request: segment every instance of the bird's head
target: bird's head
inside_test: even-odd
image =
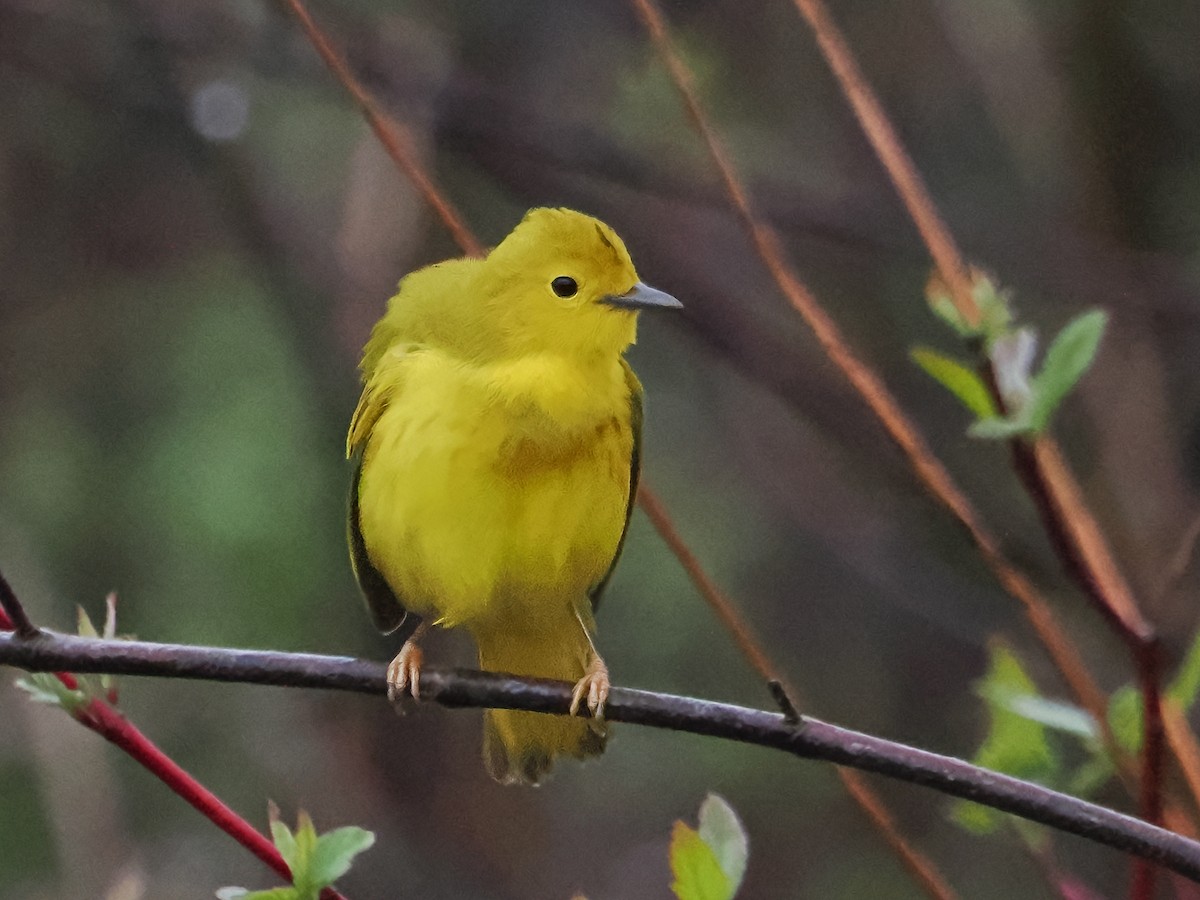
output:
[[[542,208],[531,210],[516,228],[487,257],[488,281],[496,288],[487,301],[507,351],[564,353],[579,356],[620,355],[636,338],[637,311],[648,308],[679,308],[683,305],[673,297],[641,283],[623,242],[610,227],[594,218],[571,210]]]

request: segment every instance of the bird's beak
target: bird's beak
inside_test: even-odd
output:
[[[681,309],[684,305],[672,295],[649,286],[641,282],[637,282],[631,290],[623,294],[617,295],[609,295],[602,298],[600,302],[613,307],[635,311],[643,309]]]

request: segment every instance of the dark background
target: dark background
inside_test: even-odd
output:
[[[0,564],[39,622],[69,630],[78,603],[100,618],[104,593],[119,591],[121,630],[149,639],[389,657],[397,648],[370,629],[343,548],[344,430],[357,398],[356,354],[402,273],[457,252],[281,8],[254,0],[0,0]],[[412,129],[422,158],[486,244],[498,241],[531,205],[570,205],[606,219],[625,239],[644,279],[685,301],[684,315],[644,319],[632,359],[648,390],[645,471],[708,569],[735,597],[816,714],[940,752],[968,756],[983,736],[987,714],[972,692],[992,634],[1011,641],[1051,696],[1064,695],[1013,600],[999,589],[951,518],[931,500],[769,280],[727,207],[709,162],[639,24],[625,3],[339,2],[313,7],[371,90]],[[1164,573],[1198,507],[1200,132],[1200,5],[1165,2],[924,0],[833,6],[966,253],[1014,289],[1020,313],[1047,336],[1080,311],[1100,305],[1113,316],[1097,365],[1057,418],[1056,429],[1127,573],[1177,658],[1195,628],[1195,575],[1166,585]],[[740,811],[751,838],[746,898],[921,897],[826,766],[689,736],[619,727],[605,757],[582,767],[570,761],[536,791],[491,783],[479,763],[480,714],[429,709],[399,719],[379,700],[278,689],[125,679],[121,704],[155,741],[252,821],[265,825],[267,799],[312,813],[320,829],[358,823],[380,838],[341,885],[352,898],[667,898],[669,828],[715,789]],[[929,261],[794,8],[784,0],[725,0],[665,6],[714,116],[763,210],[784,233],[792,259],[856,347],[881,373],[1081,643],[1108,689],[1129,680],[1125,654],[1064,580],[1000,446],[967,439],[965,413],[906,359],[916,343],[958,349],[921,299]],[[205,898],[223,884],[273,885],[262,865],[111,746],[7,686],[0,693],[0,898]],[[618,683],[763,706],[767,695],[640,512],[600,618],[599,642]],[[955,828],[944,796],[880,782],[905,831],[969,898],[1050,897],[1046,882],[1012,836],[977,839]],[[1123,892],[1128,866],[1119,856],[1059,836],[1058,858],[1105,895]],[[453,634],[428,642],[430,661],[470,662],[469,643]]]

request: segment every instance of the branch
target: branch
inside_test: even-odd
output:
[[[871,409],[895,444],[899,447],[925,489],[964,526],[981,557],[1004,589],[1022,604],[1027,617],[1055,665],[1081,705],[1100,723],[1106,720],[1107,699],[1086,666],[1082,654],[1031,581],[1006,558],[999,541],[941,461],[934,454],[916,424],[901,407],[879,375],[854,352],[837,325],[786,258],[778,232],[758,216],[743,181],[700,100],[690,69],[678,52],[655,0],[631,0],[673,81],[696,130],[704,142],[725,187],[730,202],[756,250],[780,290],[812,330],[825,353]]]
[[[0,574],[0,628],[13,630],[21,637],[27,639],[38,636],[41,632],[32,622],[6,579]]]
[[[605,710],[610,720],[721,738],[780,750],[802,758],[823,760],[889,776],[1011,813],[1155,862],[1200,884],[1200,844],[1132,817],[1029,783],[950,758],[808,718],[793,726],[780,714],[704,700],[616,687]],[[80,672],[155,676],[349,691],[382,696],[387,688],[383,664],[345,657],[80,638],[45,631],[30,640],[0,633],[0,663],[34,671],[69,669]],[[569,706],[571,687],[565,683],[528,679],[470,670],[430,668],[422,672],[422,695],[447,707],[494,707],[563,714]]]

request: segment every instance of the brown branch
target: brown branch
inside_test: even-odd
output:
[[[1046,490],[1032,490],[1035,499],[1049,500],[1057,515],[1043,518],[1066,566],[1110,621],[1114,620],[1131,650],[1144,703],[1145,737],[1142,750],[1141,811],[1146,818],[1157,823],[1162,817],[1163,731],[1159,677],[1160,653],[1153,627],[1144,618],[1070,472],[1052,439],[1041,437],[1035,442],[1033,476]],[[811,26],[821,50],[861,126],[920,233],[960,314],[968,324],[978,324],[982,315],[974,299],[968,267],[923,182],[823,0],[793,0],[796,7]],[[1135,874],[1134,897],[1147,899],[1153,895],[1153,873],[1143,866]],[[1064,531],[1069,541],[1056,534]]]
[[[796,708],[800,696],[767,654],[752,628],[730,597],[721,590],[707,573],[675,527],[658,497],[644,487],[639,493],[640,505],[671,550],[680,561],[693,584],[712,609],[751,665],[768,685],[787,722],[796,723],[801,720]],[[905,838],[883,801],[857,772],[838,765],[835,770],[844,787],[927,894],[939,900],[954,900],[957,896],[934,864]]]
[[[705,142],[727,188],[729,197],[756,249],[783,294],[811,328],[826,353],[861,396],[909,461],[923,486],[962,523],[983,558],[1004,589],[1021,602],[1036,633],[1080,704],[1099,722],[1106,718],[1106,699],[1088,671],[1079,652],[1030,581],[1003,556],[998,539],[985,526],[976,511],[875,372],[858,359],[831,318],[786,261],[776,231],[757,217],[744,187],[722,143],[711,125],[694,89],[691,74],[674,47],[659,10],[651,0],[632,0],[672,77],[693,122]]]
[[[410,179],[426,201],[434,210],[465,254],[469,256],[479,257],[484,255],[483,247],[465,223],[458,211],[436,184],[419,160],[411,137],[407,130],[385,113],[352,73],[345,61],[333,47],[300,0],[284,0],[285,6],[298,22],[313,46],[337,79],[351,96],[389,156],[406,177]]]
[[[1161,646],[1154,628],[1142,614],[1131,589],[1121,573],[1099,525],[1088,506],[1055,440],[1041,435],[1030,444],[1020,440],[1012,441],[1014,464],[1022,482],[1034,500],[1045,529],[1066,571],[1075,580],[1084,594],[1125,643],[1133,661],[1142,702],[1144,724],[1141,761],[1139,812],[1147,821],[1163,822],[1162,788],[1166,750],[1169,745],[1165,740],[1161,690]],[[1130,895],[1137,900],[1150,900],[1154,893],[1154,873],[1148,866],[1138,865],[1134,872]]]
[[[1188,724],[1184,710],[1178,702],[1170,697],[1165,697],[1162,704],[1164,734],[1180,766],[1193,798],[1200,802],[1200,744]]]
[[[844,766],[836,766],[835,771],[846,790],[864,812],[914,878],[931,897],[953,900],[959,896],[949,885],[939,870],[905,838],[890,811],[860,773]]]
[[[1200,843],[1101,806],[957,760],[808,718],[798,725],[789,724],[781,714],[692,698],[614,687],[605,714],[611,720],[712,737],[776,749],[806,759],[821,760],[873,772],[986,805],[1158,863],[1200,884]],[[65,669],[79,672],[168,677],[350,691],[384,697],[387,689],[384,664],[345,657],[81,638],[47,632],[30,640],[0,633],[0,663],[38,672]],[[422,672],[422,697],[448,707],[490,707],[565,715],[570,703],[571,684],[458,669],[428,668]]]
[[[974,299],[969,270],[951,234],[943,222],[915,165],[905,150],[875,93],[868,83],[847,43],[822,0],[794,0],[794,4],[813,30],[819,47],[877,156],[887,172],[929,250],[946,285],[956,308],[968,324],[975,325],[980,321],[980,311]]]

